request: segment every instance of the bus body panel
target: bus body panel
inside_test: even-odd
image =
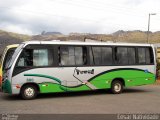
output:
[[[17,86],[15,85],[23,86],[24,83],[35,83],[39,85],[41,93],[54,92],[78,91],[86,90],[105,89],[112,87],[111,86],[111,82],[115,79],[119,78],[123,79],[125,83],[125,87],[135,86],[140,85],[144,85],[151,84],[155,82],[155,78],[153,66],[152,65],[150,66],[143,66],[139,67],[133,66],[126,66],[124,69],[124,66],[115,66],[109,67],[111,66],[101,67],[77,67],[53,68],[37,68],[29,70],[28,70],[17,75],[12,78],[12,83],[13,93],[18,94],[20,89],[15,87]],[[89,71],[89,70],[93,73],[85,73],[81,71]],[[81,73],[75,72],[77,68]]]
[[[21,47],[19,51],[16,52],[11,62],[12,65],[6,74],[8,75],[6,84],[10,84],[10,87],[7,88],[10,93],[13,94],[19,94],[22,86],[27,83],[34,83],[38,85],[40,89],[40,93],[57,92],[78,91],[89,90],[102,89],[111,88],[111,82],[115,79],[123,79],[125,87],[127,87],[141,85],[153,84],[155,81],[155,74],[156,68],[155,66],[156,62],[155,57],[155,53],[153,53],[154,55],[154,65],[141,65],[109,66],[97,66],[67,67],[50,67],[38,68],[28,69],[14,76],[13,75],[14,68],[19,57],[22,51],[29,43],[32,44],[32,42],[27,42]],[[48,42],[43,42],[34,42],[34,44],[40,44],[44,43],[48,44]],[[63,45],[67,45],[69,44],[63,43],[56,43],[57,44]],[[147,44],[146,46],[148,47],[152,47],[153,50],[152,46]],[[79,45],[85,45],[85,43],[80,43]],[[90,43],[90,45],[97,45],[94,43]],[[49,42],[50,43],[55,44],[55,42]],[[76,43],[72,43],[73,45],[78,45],[76,44]],[[135,45],[138,46],[144,46],[142,45]],[[127,44],[123,45],[127,47]],[[133,44],[129,44],[130,47]]]

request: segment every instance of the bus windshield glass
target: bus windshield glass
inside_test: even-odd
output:
[[[13,54],[16,48],[12,48],[8,50],[4,59],[3,66],[2,70],[4,70],[5,67],[6,69],[6,64],[7,66],[9,61],[10,61]]]
[[[16,50],[15,51],[11,58],[8,62],[8,64],[6,64],[5,69],[6,69],[10,68],[14,61],[20,50],[23,48],[24,44],[20,44]]]

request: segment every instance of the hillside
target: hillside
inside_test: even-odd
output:
[[[71,40],[79,40],[84,41],[85,38],[89,38],[94,40],[105,41],[123,42],[143,43],[146,43],[147,39],[147,33],[144,31],[134,30],[136,31],[126,31],[120,30],[112,34],[99,34],[81,33],[71,33],[68,35],[64,35],[59,32],[46,32],[40,35],[36,35],[32,36],[19,34],[15,33],[8,32],[0,30],[0,46],[1,44],[0,50],[0,54],[2,54],[2,51],[6,45],[11,44],[17,43],[21,43],[22,41],[33,40],[55,40],[55,39],[64,41]],[[149,38],[150,43],[160,43],[160,31],[159,31],[152,33],[150,31]]]
[[[0,54],[2,54],[3,50],[4,49],[6,45],[18,43],[21,43],[22,41],[26,41],[32,38],[31,37],[31,36],[19,34],[8,32],[0,30]]]
[[[133,31],[126,31],[120,30],[112,34],[98,34],[82,33],[71,33],[68,35],[59,34],[55,35],[40,35],[32,36],[31,40],[50,40],[57,39],[65,41],[70,40],[79,40],[84,41],[84,38],[90,38],[95,40],[104,41],[108,41],[121,42],[125,42],[142,43],[146,43],[147,41],[147,32],[137,30]],[[160,41],[160,32],[156,32],[152,33],[150,31],[149,38],[150,43],[159,43]]]

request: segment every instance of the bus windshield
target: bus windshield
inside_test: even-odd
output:
[[[8,50],[4,59],[4,61],[2,66],[2,70],[4,70],[4,67],[5,69],[7,64],[8,66],[8,63],[10,60],[16,48],[12,48]]]
[[[24,44],[20,44],[16,50],[15,51],[11,58],[11,60],[10,58],[7,65],[6,63],[5,69],[9,69],[14,61],[20,50],[23,48]]]

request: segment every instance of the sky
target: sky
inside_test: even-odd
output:
[[[156,13],[156,15],[151,15],[150,20],[150,31],[154,32],[156,31],[160,31],[160,0],[0,0],[0,29],[3,30],[23,34],[34,35],[41,34],[42,31],[51,32],[60,32],[64,34],[75,33],[82,33],[105,34],[110,34],[119,30],[123,30],[127,31],[134,30],[138,30],[147,31],[149,13]]]

